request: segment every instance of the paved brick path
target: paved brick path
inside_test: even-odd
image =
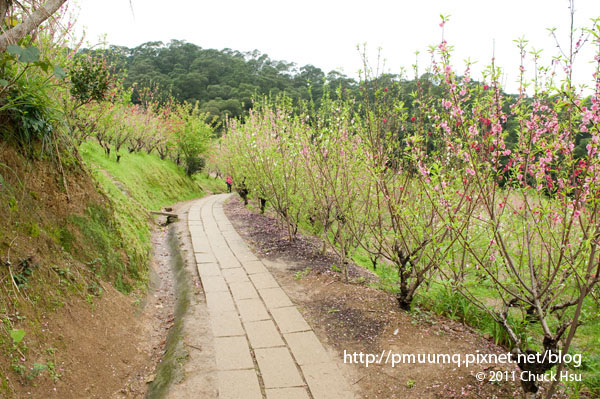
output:
[[[198,200],[190,209],[188,220],[199,274],[204,288],[213,333],[218,373],[219,399],[350,399],[354,396],[336,363],[332,361],[319,340],[301,314],[264,265],[249,249],[225,216],[222,205],[229,195],[217,195]]]

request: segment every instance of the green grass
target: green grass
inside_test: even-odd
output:
[[[220,178],[216,179],[213,177],[211,177],[206,173],[203,172],[193,175],[193,180],[202,187],[205,191],[213,193],[224,193],[227,189],[226,184],[224,180]]]
[[[392,292],[396,292],[398,279],[398,268],[386,263],[380,259],[377,263],[377,267],[374,268],[367,252],[363,248],[358,248],[353,259],[356,264],[375,273],[379,276],[380,280],[377,287],[386,291]]]
[[[81,218],[73,217],[72,221],[88,239],[95,243],[98,250],[91,254],[86,254],[86,263],[100,276],[110,278],[118,289],[124,292],[130,292],[132,288],[145,282],[151,247],[150,240],[149,210],[158,210],[173,203],[203,196],[207,191],[216,192],[224,191],[225,183],[220,179],[213,179],[204,174],[196,174],[191,178],[186,176],[183,169],[170,160],[162,160],[154,154],[138,153],[122,153],[118,163],[114,155],[107,157],[99,145],[92,142],[85,142],[80,149],[81,156],[94,177],[110,200],[110,206],[105,209],[88,208],[88,214]],[[114,226],[107,226],[108,220],[114,220]],[[124,261],[119,253],[125,253],[128,259]],[[114,219],[102,214],[112,212]]]
[[[204,193],[200,183],[205,180],[193,179],[186,176],[183,169],[170,160],[162,160],[154,154],[138,153],[121,153],[121,161],[117,163],[114,154],[107,158],[99,144],[87,142],[80,147],[80,152],[85,163],[94,171],[103,170],[123,185],[128,195],[147,210],[158,210],[167,205],[199,197]],[[94,173],[97,177],[99,173]]]
[[[101,208],[97,206],[89,206],[85,217],[72,216],[71,220],[73,224],[77,225],[82,233],[89,241],[94,243],[91,250],[83,254],[86,258],[87,265],[100,277],[110,279],[118,290],[125,293],[129,292],[136,286],[136,282],[145,282],[147,275],[147,265],[149,261],[150,247],[150,232],[147,214],[118,189],[114,183],[101,172],[93,173],[111,201],[111,208]],[[122,258],[122,253],[126,254],[127,262]],[[114,218],[110,214],[111,210]]]

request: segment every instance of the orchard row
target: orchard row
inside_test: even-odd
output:
[[[318,110],[309,103],[297,107],[286,98],[259,100],[244,122],[231,121],[221,144],[222,165],[243,197],[253,196],[268,204],[284,223],[292,240],[299,228],[321,235],[328,247],[336,253],[348,280],[348,264],[359,250],[397,269],[397,279],[394,288],[400,308],[409,309],[417,293],[436,283],[458,293],[490,317],[505,331],[515,350],[533,349],[568,352],[578,326],[598,315],[597,286],[600,275],[600,156],[600,75],[595,71],[591,95],[584,95],[571,84],[572,58],[564,57],[554,63],[565,71],[562,82],[541,67],[527,94],[525,81],[526,44],[522,43],[521,91],[513,98],[502,93],[499,81],[500,71],[492,64],[487,70],[481,83],[471,79],[469,66],[459,75],[451,64],[449,46],[444,42],[432,50],[430,74],[416,79],[416,90],[402,95],[400,83],[387,85],[375,76],[363,75],[360,98],[347,97],[341,89],[335,96],[325,95]],[[536,368],[538,374],[550,369],[555,364],[522,365]],[[591,31],[598,47],[598,27]],[[407,94],[411,100],[410,108],[406,103]],[[537,387],[523,387],[530,392]]]

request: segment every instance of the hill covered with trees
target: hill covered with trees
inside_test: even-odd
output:
[[[275,95],[283,93],[295,100],[320,99],[326,84],[332,87],[341,87],[348,90],[356,90],[358,86],[356,81],[336,71],[326,73],[319,68],[312,65],[299,66],[291,62],[272,60],[269,56],[258,51],[244,52],[228,49],[219,50],[203,48],[194,44],[174,40],[167,44],[160,42],[148,42],[134,48],[111,46],[104,52],[119,72],[126,72],[125,87],[133,87],[133,101],[138,102],[146,89],[152,89],[153,94],[165,99],[170,95],[182,102],[199,103],[200,110],[222,118],[226,115],[237,118],[250,108],[253,96],[267,94]]]

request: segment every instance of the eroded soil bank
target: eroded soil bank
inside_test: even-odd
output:
[[[41,322],[41,339],[30,342],[27,356],[17,360],[25,364],[32,362],[48,366],[36,374],[27,374],[20,378],[8,377],[8,382],[15,390],[7,398],[57,398],[64,399],[99,398],[145,398],[148,382],[163,354],[166,334],[173,322],[173,306],[174,302],[173,277],[167,258],[167,229],[158,226],[152,236],[154,255],[149,272],[150,284],[147,293],[125,295],[117,291],[109,284],[99,281],[102,293],[97,296],[74,293],[58,305],[55,310],[38,310]]]
[[[50,358],[55,366],[51,373],[44,371],[32,379],[8,380],[16,389],[15,398],[54,398],[67,399],[96,398],[100,399],[185,398],[191,397],[216,398],[214,367],[215,363],[203,294],[197,275],[187,224],[187,211],[192,201],[173,205],[173,212],[179,213],[179,219],[166,227],[164,217],[157,217],[151,241],[153,254],[149,272],[149,286],[146,293],[123,295],[108,284],[102,284],[102,295],[97,297],[73,295],[55,311],[43,315],[43,331],[46,341],[36,343],[37,362],[43,363]]]
[[[92,329],[86,338],[80,339],[87,347],[105,349],[91,354],[83,368],[93,366],[96,358],[110,359],[107,370],[113,373],[89,373],[84,379],[73,376],[72,396],[58,396],[56,397],[88,398],[151,399],[200,397],[209,399],[217,397],[215,366],[211,332],[208,323],[208,316],[195,265],[195,261],[187,223],[187,212],[193,200],[174,204],[171,211],[179,215],[178,220],[166,226],[164,217],[158,217],[152,237],[153,252],[148,292],[141,304],[116,292],[118,299],[104,298],[98,309],[102,309],[105,301],[110,308],[102,310],[102,315],[98,320],[98,327],[104,325],[105,337]],[[126,303],[119,310],[111,309],[119,302]]]

